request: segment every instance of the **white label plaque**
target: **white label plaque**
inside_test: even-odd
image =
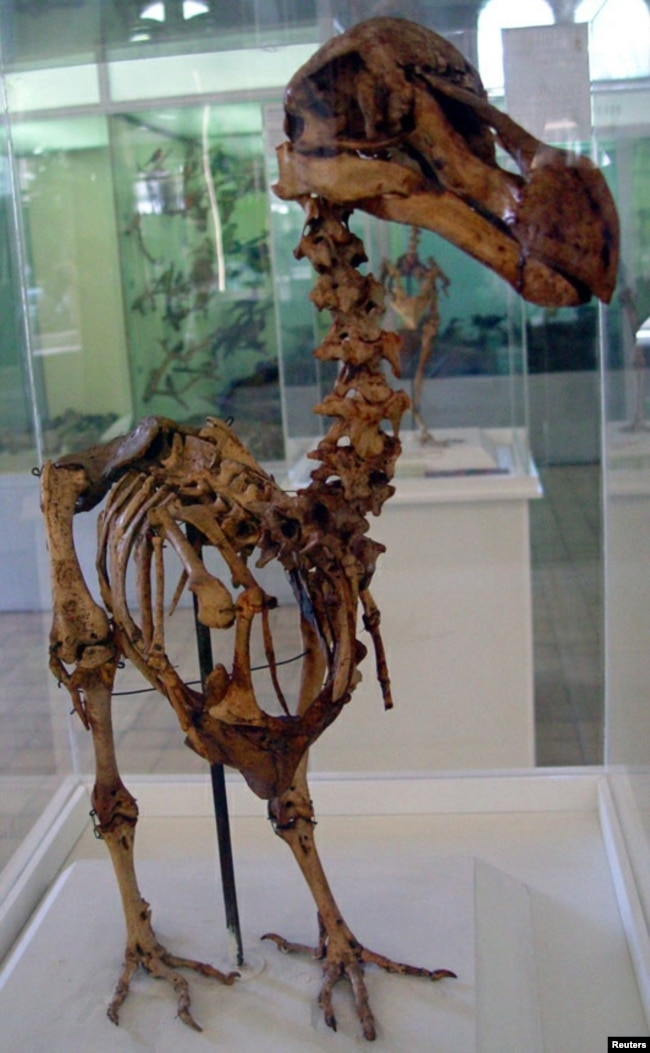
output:
[[[591,140],[591,106],[587,23],[506,29],[502,30],[503,44],[506,111],[511,117],[538,138],[548,142],[562,143]]]

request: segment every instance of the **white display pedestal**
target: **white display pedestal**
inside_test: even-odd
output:
[[[387,551],[379,560],[371,591],[380,609],[395,708],[384,714],[379,689],[374,677],[372,648],[368,633],[359,632],[370,651],[361,668],[363,677],[351,704],[312,750],[313,770],[414,771],[528,767],[534,765],[534,716],[529,501],[541,496],[537,476],[518,467],[510,430],[453,429],[439,434],[453,442],[448,451],[424,448],[423,454],[406,444],[393,498],[385,504],[380,518],[370,520],[369,536],[386,545]],[[425,468],[436,475],[423,476]]]
[[[378,1026],[377,1053],[591,1053],[607,1046],[607,1035],[648,1035],[648,1024],[631,957],[627,925],[635,889],[626,883],[624,850],[604,775],[595,771],[428,779],[314,779],[321,854],[340,906],[359,939],[370,947],[406,961],[456,970],[459,978],[435,984],[367,969],[368,988]],[[272,835],[259,803],[240,782],[230,782],[236,873],[245,952],[254,968],[230,989],[189,973],[194,1011],[205,1031],[193,1035],[175,1017],[175,998],[168,986],[138,973],[116,1029],[104,1015],[121,964],[123,931],[119,899],[104,846],[93,838],[89,821],[61,876],[54,883],[0,972],[0,1031],[3,1053],[164,1053],[263,1049],[267,1053],[309,1053],[366,1048],[344,983],[336,991],[337,1034],[326,1028],[316,1004],[321,971],[316,961],[282,954],[258,937],[269,929],[307,944],[315,938],[313,907],[305,884],[285,845]],[[230,968],[217,871],[214,830],[206,781],[131,781],[143,811],[137,839],[142,893],[151,901],[156,934],[178,954],[204,957],[220,968]],[[68,812],[71,825],[79,820],[76,800]]]

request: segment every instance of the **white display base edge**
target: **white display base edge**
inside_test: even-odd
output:
[[[606,768],[568,768],[433,776],[425,774],[332,775],[316,774],[309,780],[319,815],[480,814],[508,814],[532,812],[597,812],[624,929],[647,1021],[650,1028],[650,937],[620,818],[621,798],[613,799]],[[90,785],[70,777],[62,786],[0,877],[0,958],[5,956],[43,897],[47,894],[78,838],[89,827]],[[163,777],[142,775],[125,780],[137,799],[142,817],[211,816],[212,802],[209,780],[194,776]],[[253,796],[239,776],[226,778],[231,816],[256,816],[264,813],[265,805]],[[628,837],[634,823],[624,822]]]
[[[486,813],[593,811],[597,810],[597,778],[594,768],[547,769],[542,770],[518,769],[496,772],[465,772],[444,774],[387,772],[377,773],[312,773],[309,781],[317,812],[321,815],[372,815]],[[209,779],[195,776],[152,776],[124,777],[129,789],[136,797],[141,815],[151,817],[211,816],[213,806]],[[266,803],[254,796],[240,776],[228,774],[226,778],[230,814],[239,817],[257,816],[266,814]]]
[[[631,956],[646,1019],[650,1028],[650,935],[632,865],[618,810],[609,784],[606,779],[601,779],[598,784],[600,825],[616,895],[621,919]]]
[[[0,875],[0,960],[4,957],[18,936],[28,919],[50,887],[53,881],[88,822],[89,802],[87,789],[73,776],[69,776],[63,783]]]

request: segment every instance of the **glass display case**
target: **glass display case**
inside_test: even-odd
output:
[[[27,290],[30,387],[25,392],[23,420],[7,428],[3,450],[5,471],[21,470],[33,459],[33,426],[45,457],[73,451],[120,434],[148,413],[196,424],[210,414],[235,421],[238,433],[260,460],[287,463],[290,473],[325,425],[311,410],[334,382],[334,366],[316,362],[312,355],[328,324],[309,301],[313,276],[309,263],[292,256],[305,219],[299,206],[274,198],[275,158],[270,144],[281,136],[281,107],[254,101],[190,106],[172,99],[164,107],[103,115],[15,119],[10,132],[20,190],[22,251],[31,284]],[[421,276],[401,276],[396,266],[407,257],[412,232],[358,215],[353,224],[365,243],[371,270],[385,279],[388,328],[398,329],[404,340],[402,373],[421,423],[407,422],[401,472],[435,476],[449,472],[528,471],[526,397],[526,322],[519,298],[498,278],[435,235],[424,232],[415,251]],[[434,274],[427,311],[413,323],[410,306]],[[510,451],[494,452],[496,428]]]
[[[66,0],[49,3],[5,0],[0,5],[2,116],[0,129],[0,630],[3,647],[0,866],[7,863],[7,888],[24,867],[46,807],[91,771],[91,744],[48,671],[49,577],[35,473],[44,460],[112,438],[152,413],[194,425],[210,414],[233,421],[237,433],[288,490],[304,485],[314,464],[308,457],[327,425],[313,410],[335,381],[336,368],[311,356],[329,323],[311,304],[312,267],[293,253],[305,222],[302,209],[273,195],[277,169],[274,147],[282,140],[282,90],[292,74],[328,36],[375,12],[375,4],[252,0],[247,4]],[[395,653],[395,666],[412,678],[414,661],[454,634],[465,639],[466,651],[449,650],[450,682],[436,669],[447,698],[428,718],[455,722],[451,674],[469,702],[458,732],[476,737],[471,769],[509,767],[488,750],[472,693],[489,683],[501,695],[508,661],[532,682],[525,723],[527,764],[604,763],[626,826],[645,909],[648,903],[648,654],[650,443],[648,319],[650,315],[650,60],[637,41],[647,39],[649,10],[642,0],[627,0],[620,47],[611,47],[616,0],[596,5],[584,0],[572,12],[587,28],[591,75],[585,87],[594,129],[556,129],[554,141],[595,157],[616,197],[622,228],[622,266],[613,303],[555,310],[525,306],[504,282],[438,237],[355,213],[352,223],[367,248],[368,268],[385,283],[387,325],[403,333],[402,380],[419,414],[406,414],[395,504],[373,535],[386,531],[399,570],[439,608],[415,625],[410,594],[402,596],[403,620],[417,654]],[[482,63],[490,101],[505,106],[504,66],[489,33],[553,25],[555,4],[520,0],[515,16],[496,0],[455,5],[426,1],[400,4],[400,13],[428,23]],[[116,730],[124,771],[182,776],[202,773],[203,763],[183,747],[172,710],[150,696],[134,698],[138,678],[123,671],[116,700]],[[390,768],[386,746],[396,746],[397,765],[407,766],[411,739],[386,731],[387,743],[360,727],[369,712],[363,700],[345,746],[334,731],[324,767]],[[589,466],[596,493],[585,519],[593,531],[576,556],[562,533],[582,495],[571,483],[560,504],[551,504],[544,468]],[[495,509],[512,494],[523,503],[514,541],[488,512],[484,530],[502,546],[489,552],[470,530],[493,496]],[[191,608],[180,606],[177,637],[192,677],[197,665]],[[510,591],[526,606],[515,629],[505,631],[496,617]],[[95,518],[77,525],[84,564],[93,574]],[[421,281],[429,282],[426,310],[405,316],[404,301],[417,299]],[[562,681],[547,683],[551,648],[560,655]],[[528,501],[543,538],[529,547]],[[573,751],[556,748],[570,721]],[[408,733],[416,741],[421,730],[418,713],[411,715]],[[462,529],[450,518],[453,502],[463,505]],[[506,559],[516,556],[519,575],[514,588]],[[604,615],[594,600],[605,580]],[[452,603],[466,589],[462,619]],[[489,652],[489,678],[475,659]],[[292,597],[280,587],[280,616]],[[591,619],[595,631],[585,644],[581,632]],[[447,545],[461,545],[457,567]],[[420,270],[403,266],[415,253]]]
[[[645,613],[650,597],[650,541],[646,526],[650,512],[650,464],[648,318],[650,311],[650,184],[648,179],[650,152],[650,128],[647,117],[647,98],[650,57],[646,43],[639,58],[631,44],[627,62],[637,62],[646,79],[628,83],[626,91],[617,96],[604,90],[595,97],[595,122],[602,149],[611,159],[621,219],[622,238],[620,275],[616,297],[602,327],[603,399],[603,477],[607,588],[606,623],[606,699],[605,756],[630,855],[631,864],[640,900],[639,918],[645,927],[650,917],[650,786],[647,779],[650,753],[650,717],[647,702],[650,673],[648,635]],[[633,13],[646,34],[650,23],[638,9]],[[613,14],[603,11],[603,23]]]

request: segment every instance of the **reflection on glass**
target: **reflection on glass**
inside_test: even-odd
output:
[[[588,23],[590,28],[590,63],[592,80],[628,79],[648,76],[650,72],[650,51],[648,44],[650,33],[650,12],[644,0],[580,0],[564,5],[545,0],[489,0],[481,6],[478,22],[478,52],[480,72],[487,90],[502,92],[504,80],[501,30],[507,28],[550,25],[559,22]]]
[[[591,36],[590,54],[591,60],[591,75],[594,80],[625,79],[647,76],[650,72],[650,50],[648,43],[650,36],[650,11],[644,0],[610,0],[604,3],[600,0],[581,0],[575,13],[575,22],[590,22]]]
[[[502,37],[501,30],[507,28],[550,25],[554,20],[550,4],[545,0],[529,0],[525,4],[519,0],[488,0],[481,8],[478,20],[478,49],[479,71],[484,84],[488,90],[503,92],[504,77]]]
[[[119,277],[112,180],[105,118],[81,117],[76,120],[58,119],[17,124],[13,131],[20,188],[28,286],[27,290],[32,367],[38,390],[44,452],[48,457],[98,442],[115,422],[129,419],[131,411]]]
[[[253,103],[237,107],[238,132],[223,131],[233,114],[229,107],[195,107],[117,116],[110,121],[126,320],[135,417],[155,413],[198,425],[209,414],[236,420],[237,431],[260,459],[273,460],[283,456],[276,333],[269,246],[268,197],[265,177],[260,106]]]
[[[0,470],[5,470],[14,464],[26,465],[35,463],[34,423],[29,373],[24,353],[24,332],[21,314],[21,299],[18,266],[18,249],[12,193],[12,183],[6,129],[0,127],[0,317],[2,321],[0,328]]]
[[[110,55],[115,50],[133,56],[144,52],[156,54],[160,48],[167,53],[170,46],[177,53],[251,47],[261,42],[273,46],[313,36],[317,17],[317,0],[47,0],[4,0],[2,7],[2,31],[5,63],[11,67],[58,64],[63,60],[73,63],[92,61],[99,49]]]

